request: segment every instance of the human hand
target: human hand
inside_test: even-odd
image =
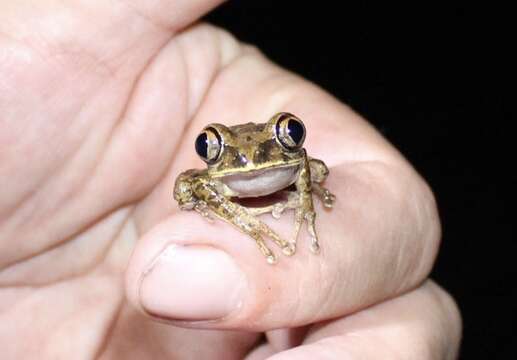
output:
[[[459,342],[460,320],[454,304],[446,293],[427,279],[441,235],[433,197],[426,185],[400,155],[359,116],[314,85],[269,63],[256,49],[240,44],[224,31],[205,25],[190,25],[218,1],[199,1],[37,2],[23,0],[0,4],[0,161],[0,340],[3,358],[149,358],[256,359],[369,358],[453,359]],[[309,133],[305,144],[311,156],[323,159],[332,170],[326,184],[338,197],[334,209],[326,213],[316,199],[321,255],[311,255],[304,232],[296,254],[271,267],[263,259],[252,240],[221,221],[210,224],[193,212],[179,212],[171,197],[175,175],[188,168],[202,166],[191,143],[203,125],[217,120],[229,125],[249,121],[262,122],[278,111],[290,111],[303,119]],[[292,220],[287,213],[279,221],[263,218],[282,234],[291,233]],[[159,323],[145,313],[160,319],[175,319],[174,325]],[[187,322],[182,320],[207,320],[217,318],[224,320]],[[169,256],[157,257],[164,249]]]

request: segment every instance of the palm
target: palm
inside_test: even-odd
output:
[[[12,77],[0,98],[17,101],[17,107],[2,120],[2,141],[11,146],[3,148],[0,171],[3,182],[0,229],[2,304],[1,324],[0,338],[22,333],[31,348],[14,347],[12,355],[32,354],[44,348],[44,353],[66,355],[63,344],[70,342],[70,334],[80,333],[80,329],[88,328],[87,337],[72,339],[73,353],[90,354],[115,351],[119,355],[127,346],[135,358],[173,352],[178,346],[159,339],[170,339],[170,332],[177,332],[181,338],[187,330],[173,329],[150,321],[125,306],[123,275],[133,244],[139,235],[172,210],[171,195],[172,178],[168,174],[175,169],[175,159],[191,152],[191,147],[180,147],[185,131],[200,106],[211,79],[218,72],[219,50],[211,45],[221,34],[210,28],[194,28],[170,40],[166,31],[156,31],[151,24],[139,24],[153,35],[142,40],[143,44],[122,54],[104,54],[109,61],[82,53],[67,53],[41,58],[37,50],[22,44],[11,36],[3,38],[4,45],[28,52],[34,62],[29,68],[19,61],[10,68]],[[208,334],[204,344],[215,343],[222,347],[233,336]],[[217,99],[222,107],[236,108],[230,98],[223,96]],[[191,69],[185,68],[184,57],[197,57]],[[28,95],[28,91],[47,94],[43,99]],[[233,49],[230,56],[237,56],[239,49]],[[256,337],[249,334],[250,346]],[[241,346],[237,358],[247,346]],[[13,90],[9,86],[18,87],[20,93]],[[28,164],[23,154],[32,160]]]

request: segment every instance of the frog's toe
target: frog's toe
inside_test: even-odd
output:
[[[314,254],[318,254],[320,251],[320,247],[319,243],[317,239],[313,239],[312,243],[311,241],[310,249]]]
[[[265,244],[263,239],[259,234],[255,233],[251,233],[251,234],[254,238],[260,250],[265,257],[267,262],[272,265],[276,263],[277,259],[275,255],[272,250],[268,247]]]
[[[323,203],[326,208],[332,208],[336,198],[334,194],[332,194],[329,190],[325,190],[324,194],[323,195]]]
[[[276,264],[277,260],[276,256],[272,253],[271,254],[266,256],[266,260],[268,263],[272,265]]]
[[[296,244],[289,242],[282,248],[282,252],[287,256],[292,256],[296,251]]]
[[[213,223],[213,219],[211,215],[210,210],[206,202],[201,200],[199,201],[198,201],[194,207],[194,209],[208,221]]]
[[[273,217],[274,218],[279,220],[286,207],[286,204],[284,203],[278,203],[273,206],[273,209],[271,213]]]
[[[311,211],[311,212],[306,212],[305,217],[308,223],[307,224],[307,228],[311,239],[310,250],[315,254],[319,253],[320,251],[320,247],[315,227],[315,216],[316,216],[315,212]]]

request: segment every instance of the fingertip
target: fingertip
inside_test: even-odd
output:
[[[208,246],[184,245],[173,244],[166,247],[151,265],[143,274],[139,286],[138,295],[142,308],[148,313],[157,317],[173,321],[191,322],[200,321],[212,321],[221,319],[238,310],[246,293],[247,288],[246,277],[231,258],[223,251]]]

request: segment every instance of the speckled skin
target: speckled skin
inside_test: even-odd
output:
[[[276,256],[265,244],[263,236],[271,238],[282,250],[284,254],[291,255],[295,253],[297,239],[302,223],[306,220],[311,240],[311,250],[315,253],[319,251],[318,238],[315,229],[315,213],[313,205],[312,192],[319,196],[326,207],[331,207],[336,197],[320,185],[328,175],[329,171],[326,165],[320,160],[308,158],[304,148],[289,149],[280,142],[275,134],[275,127],[280,118],[288,116],[301,122],[294,114],[278,113],[265,124],[250,123],[229,127],[219,124],[208,125],[205,129],[214,128],[221,137],[223,145],[216,161],[209,163],[207,169],[201,170],[191,169],[180,174],[175,182],[174,197],[181,209],[188,210],[193,209],[209,219],[211,214],[234,225],[254,239],[269,263],[276,262]],[[256,216],[269,212],[277,219],[286,208],[295,209],[295,234],[291,241],[283,240]],[[288,200],[264,207],[246,207],[233,201],[232,198],[253,197],[275,193],[279,191],[285,191]],[[260,184],[258,191],[255,185],[249,189],[235,186],[232,180],[237,178],[241,185],[249,180]],[[286,187],[294,184],[295,191],[287,191]]]

